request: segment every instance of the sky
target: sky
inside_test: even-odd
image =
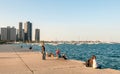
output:
[[[47,41],[56,40],[60,40],[69,41],[73,40],[77,41],[93,40],[93,41],[97,40],[104,41],[116,42],[120,42],[120,0],[0,0],[0,27],[13,26],[15,26],[18,30],[18,23],[21,22],[26,23],[24,22],[28,21],[32,22],[33,26],[33,41],[34,39],[34,33],[36,28],[39,28],[41,32],[40,31],[40,36],[41,40],[49,40]]]

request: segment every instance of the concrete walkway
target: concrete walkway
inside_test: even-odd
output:
[[[86,68],[81,61],[69,60],[57,59],[53,57],[54,58],[47,58],[47,60],[40,60],[42,59],[41,57],[41,53],[39,52],[32,52],[28,50],[30,49],[23,49],[23,48],[21,49],[20,47],[16,47],[11,45],[0,45],[0,74],[120,74],[120,71],[116,70],[108,69],[98,69]]]

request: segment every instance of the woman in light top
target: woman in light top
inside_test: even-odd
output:
[[[97,68],[98,66],[96,60],[96,56],[94,54],[92,57],[93,64],[92,65],[93,68]]]
[[[94,54],[86,63],[86,67],[91,67],[97,69],[95,68],[99,68],[98,67],[96,59],[96,56]]]

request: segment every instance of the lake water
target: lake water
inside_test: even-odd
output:
[[[55,54],[56,49],[59,48],[61,52],[62,55],[62,53],[67,55],[68,59],[71,59],[84,61],[89,60],[87,59],[91,58],[92,55],[96,55],[98,64],[101,65],[102,68],[110,68],[120,70],[120,44],[85,44],[77,45],[69,44],[65,44],[53,45],[47,44],[45,45],[46,49],[46,52],[51,52]],[[33,50],[36,51],[41,51],[41,46],[35,45],[31,45],[33,46]],[[19,44],[26,48],[30,47],[31,44]]]

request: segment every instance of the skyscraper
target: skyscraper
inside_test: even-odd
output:
[[[16,39],[16,29],[14,27],[10,28],[9,26],[6,28],[1,28],[1,40],[10,41],[15,41]]]
[[[24,29],[22,29],[22,32],[23,40],[24,42],[25,32],[24,34]]]
[[[25,41],[32,41],[32,23],[28,21],[24,24],[24,29],[25,37]]]
[[[7,26],[7,40],[10,41],[10,28],[11,30],[10,26]]]
[[[7,28],[1,28],[1,40],[6,41],[7,39]]]
[[[11,29],[10,27],[10,41],[16,41],[16,28],[12,27]]]
[[[24,39],[23,34],[24,34],[22,26],[22,22],[19,22],[19,26],[18,39],[19,41],[23,41],[23,37]]]
[[[40,29],[36,29],[35,32],[35,41],[38,42],[40,41]]]
[[[16,41],[19,41],[19,36],[18,38],[19,33],[19,29],[16,29]]]
[[[0,35],[0,41],[1,39],[1,33]]]

